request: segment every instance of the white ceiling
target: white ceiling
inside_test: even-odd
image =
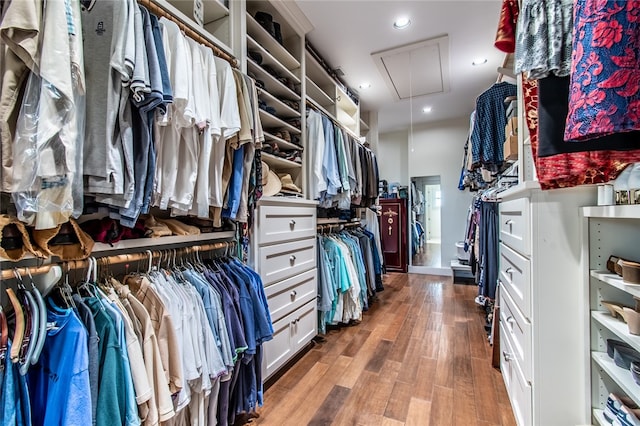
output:
[[[309,40],[330,65],[343,70],[345,83],[360,93],[362,111],[378,111],[379,133],[407,129],[412,125],[460,117],[468,117],[474,107],[476,97],[497,80],[497,67],[502,65],[505,55],[493,46],[500,10],[501,1],[476,0],[472,1],[392,0],[295,0],[315,28],[308,34]],[[370,54],[447,34],[449,38],[449,54],[450,92],[414,97],[396,102]],[[407,29],[397,30],[392,27],[394,19],[402,15],[410,16],[411,24]],[[487,64],[473,67],[472,61],[478,57],[488,58]],[[357,86],[366,81],[371,83],[371,88],[362,91]],[[422,108],[427,105],[432,107],[432,113],[422,114]],[[426,85],[416,81],[417,86]]]

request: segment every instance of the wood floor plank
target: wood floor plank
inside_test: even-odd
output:
[[[407,274],[388,274],[384,282],[385,290],[377,295],[378,301],[372,303],[359,325],[332,330],[324,335],[326,342],[317,344],[264,392],[264,406],[258,409],[259,417],[253,420],[254,425],[281,425],[392,426],[413,425],[516,426],[500,371],[491,368],[491,350],[483,326],[485,313],[473,302],[478,287],[452,284],[450,278]]]
[[[388,357],[388,355],[392,347],[393,342],[382,339],[376,348],[374,353],[365,367],[365,370],[373,372],[380,372],[380,370],[383,366]]]
[[[498,408],[498,402],[492,375],[493,369],[487,359],[471,358],[472,373],[474,384],[474,395],[477,408],[477,419],[499,424],[501,422]],[[492,388],[495,391],[485,391]]]
[[[361,349],[364,343],[370,335],[372,331],[360,329],[351,340],[347,346],[342,353],[342,355],[350,357],[354,357]]]
[[[430,424],[435,425],[449,425],[453,424],[453,389],[437,386],[435,386],[431,403],[430,416]]]
[[[311,426],[318,426],[331,425],[334,419],[335,415],[340,409],[345,401],[348,397],[351,391],[351,389],[336,385],[326,397],[322,404],[318,409],[315,415],[307,424]]]
[[[405,422],[405,426],[428,426],[431,424],[430,422],[431,402],[422,400],[417,398],[411,398],[408,411],[407,418]],[[432,424],[435,426],[439,426],[441,425]]]
[[[453,348],[455,327],[448,325],[443,325],[440,338],[440,343],[437,361],[437,367],[435,381],[435,385],[452,388],[453,386]]]
[[[385,417],[383,417],[383,422],[382,420],[381,426],[403,426],[406,424],[405,423],[391,418]]]
[[[413,394],[413,385],[408,383],[397,381],[395,384],[385,410],[384,417],[403,422],[406,420],[410,401]]]

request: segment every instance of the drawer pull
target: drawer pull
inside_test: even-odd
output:
[[[292,298],[295,298],[297,295],[297,291],[293,290],[295,291],[290,292],[292,293],[290,294]]]
[[[291,228],[294,228],[296,224],[295,220],[291,220],[290,223]]]
[[[504,357],[505,361],[510,362],[512,358],[511,356],[512,355],[507,352],[508,351],[503,351],[503,359]]]
[[[513,220],[509,219],[505,221],[505,225],[509,226],[513,225]]]
[[[514,316],[509,316],[506,320],[507,324],[511,327],[509,327],[512,331],[513,329],[513,325],[515,321],[516,320],[512,317]]]
[[[294,263],[296,259],[296,256],[295,255],[291,255],[290,258],[289,257],[291,263]]]
[[[511,276],[510,277],[512,276],[514,271],[513,268],[509,267],[505,270],[506,275],[507,274]]]

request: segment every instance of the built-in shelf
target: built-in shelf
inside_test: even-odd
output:
[[[611,423],[608,422],[604,416],[604,410],[600,409],[594,409],[593,412],[593,416],[596,420],[600,426],[609,426]]]
[[[325,85],[335,87],[337,83],[322,66],[315,58],[312,54],[305,50],[306,75],[318,85]]]
[[[293,143],[285,141],[285,140],[274,135],[267,131],[263,131],[265,136],[266,141],[271,141],[275,142],[278,146],[280,150],[303,150],[303,147]]]
[[[501,199],[510,198],[514,197],[519,194],[533,189],[540,189],[540,184],[536,181],[525,181],[511,187],[497,194]]]
[[[337,87],[336,104],[338,108],[344,111],[348,115],[352,117],[358,113],[358,106],[338,85]]]
[[[282,129],[287,130],[291,133],[297,134],[301,134],[301,131],[295,127],[275,116],[261,109],[259,110],[262,127],[268,129]]]
[[[336,119],[340,122],[345,126],[349,127],[352,131],[354,126],[357,124],[356,121],[353,116],[349,115],[348,114],[348,113],[341,109],[337,109]]]
[[[585,217],[597,218],[626,219],[640,219],[640,205],[610,205],[608,206],[592,206],[582,207],[582,215]]]
[[[364,129],[364,131],[368,131],[370,128],[366,122],[361,118],[360,121],[360,127],[361,133]]]
[[[297,118],[301,117],[300,112],[290,107],[274,96],[266,90],[258,89],[258,93],[261,98],[267,105],[272,107],[276,109],[276,115],[280,117],[291,118]]]
[[[597,352],[592,352],[592,358],[600,368],[606,372],[611,378],[615,380],[620,387],[627,395],[633,399],[636,404],[640,404],[640,399],[638,396],[638,386],[633,379],[630,371],[617,366],[607,353]]]
[[[324,106],[331,106],[335,104],[335,100],[325,92],[312,80],[308,77],[306,77],[306,93],[307,97],[313,99],[315,103]]]
[[[285,169],[298,169],[302,167],[302,164],[298,163],[264,152],[262,152],[261,157],[263,161],[276,170]]]
[[[590,270],[591,276],[614,287],[626,292],[636,297],[640,297],[640,284],[634,284],[628,283],[623,281],[622,277],[618,276],[617,274],[613,274],[607,271]]]
[[[260,45],[289,70],[300,68],[300,62],[283,46],[264,29],[255,19],[250,13],[247,13],[246,19],[247,25],[247,33]]]
[[[616,334],[620,340],[622,340],[634,347],[638,351],[640,351],[640,336],[636,336],[629,333],[627,324],[621,320],[612,317],[608,312],[602,311],[592,311],[591,314],[593,319],[609,330]]]
[[[193,30],[198,33],[204,38],[210,41],[224,51],[232,55],[234,54],[228,44],[222,41],[216,32],[212,32],[207,29],[208,25],[229,17],[229,10],[225,5],[216,0],[204,0],[204,28],[196,22],[193,16],[193,2],[182,0],[166,1],[168,0],[149,0],[153,3],[159,6],[173,16],[177,18],[186,24]],[[211,25],[212,28],[220,27],[217,25]],[[227,39],[230,34],[225,34]]]
[[[255,73],[256,77],[264,82],[266,87],[265,90],[269,91],[273,95],[293,100],[299,100],[302,98],[298,94],[279,81],[276,77],[271,75],[251,59],[247,59],[248,69],[251,72]]]
[[[247,35],[247,45],[249,50],[253,50],[259,52],[262,57],[262,61],[261,66],[267,65],[275,69],[275,71],[280,73],[282,77],[286,77],[292,80],[295,84],[300,84],[301,82],[300,78],[289,69],[285,66],[265,49],[257,42],[251,36]]]

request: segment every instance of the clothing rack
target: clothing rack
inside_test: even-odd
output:
[[[315,110],[325,116],[330,120],[337,126],[344,130],[352,136],[360,145],[369,150],[369,148],[365,146],[361,141],[359,136],[332,117],[330,113],[324,108],[311,99],[307,98],[306,101],[306,105],[311,108]]]
[[[239,68],[237,59],[226,52],[219,47],[203,33],[202,35],[203,30],[186,21],[167,10],[167,7],[159,3],[155,0],[137,0],[139,4],[147,8],[152,13],[159,17],[163,17],[176,23],[185,35],[202,44],[212,49],[215,55],[227,61],[235,68]]]
[[[106,265],[118,264],[153,260],[164,253],[172,253],[176,256],[180,255],[181,257],[190,254],[196,254],[223,249],[230,249],[236,244],[235,240],[230,242],[223,242],[172,249],[157,250],[153,251],[149,250],[142,252],[127,254],[105,256],[97,258]],[[63,265],[63,270],[70,270],[85,269],[89,267],[92,261],[88,259],[54,263],[33,267],[26,267],[14,268],[2,270],[0,279],[5,280],[15,279],[15,272],[21,276],[45,274],[50,271],[52,267]]]
[[[361,222],[350,222],[346,223],[323,224],[317,224],[317,230],[319,233],[323,233],[327,230],[329,234],[336,231],[340,231],[347,228],[355,228],[361,226]],[[338,229],[334,229],[335,226]]]

